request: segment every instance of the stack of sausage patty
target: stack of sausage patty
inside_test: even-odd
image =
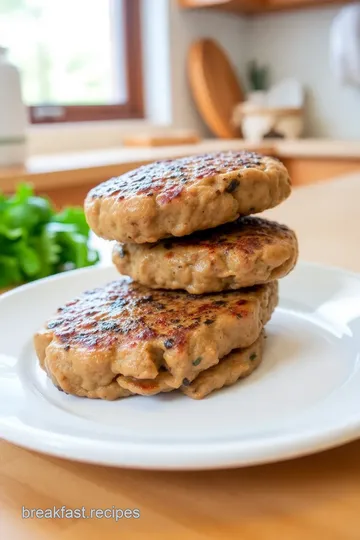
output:
[[[114,241],[113,262],[123,277],[103,287],[86,292],[60,308],[57,313],[35,337],[35,345],[41,364],[58,388],[68,393],[91,398],[115,399],[135,394],[150,395],[178,389],[188,396],[198,399],[251,373],[261,363],[264,344],[264,326],[269,320],[278,302],[278,279],[290,272],[296,264],[298,250],[295,232],[278,223],[250,216],[277,205],[289,196],[291,189],[287,169],[276,159],[245,152],[225,152],[153,163],[101,184],[89,193],[85,202],[85,209],[90,228],[101,237]]]

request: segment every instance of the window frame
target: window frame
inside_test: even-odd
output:
[[[142,55],[142,40],[140,4],[142,0],[123,0],[125,28],[125,44],[127,95],[127,102],[120,104],[98,105],[64,105],[60,104],[28,106],[30,124],[45,124],[94,121],[103,121],[125,119],[139,119],[144,118],[144,109]]]

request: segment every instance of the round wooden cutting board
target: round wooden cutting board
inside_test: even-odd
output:
[[[240,102],[244,101],[244,95],[236,74],[225,52],[215,40],[209,39],[202,39],[193,43],[190,49],[188,59],[188,71],[190,84],[197,107],[206,124],[215,135],[221,138],[234,138],[241,137],[241,131],[232,124],[232,116],[235,106]]]

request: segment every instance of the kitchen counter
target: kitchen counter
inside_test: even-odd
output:
[[[360,141],[343,141],[319,139],[300,139],[292,141],[290,140],[284,141],[278,140],[272,142],[276,155],[281,158],[307,158],[326,159],[328,158],[342,160],[342,159],[355,160],[360,160]]]
[[[251,150],[261,150],[272,155],[274,151],[271,144],[267,143],[261,146],[254,144],[245,143],[240,140],[227,140],[209,139],[197,144],[161,147],[133,148],[122,147],[105,150],[97,150],[75,153],[66,153],[54,155],[36,156],[29,158],[25,167],[16,167],[4,169],[0,169],[0,189],[7,191],[13,190],[17,182],[23,180],[31,181],[37,189],[48,189],[52,187],[82,185],[108,178],[119,175],[139,166],[153,161],[201,153],[212,152],[222,150],[233,150],[244,148]]]
[[[30,157],[25,167],[16,167],[0,169],[0,189],[6,192],[11,192],[19,181],[31,181],[37,190],[57,190],[64,188],[92,185],[111,177],[124,173],[133,168],[152,161],[193,154],[223,150],[247,149],[275,155],[286,162],[298,159],[310,159],[314,168],[313,160],[335,160],[339,163],[331,168],[327,175],[333,170],[335,175],[352,170],[356,167],[360,168],[360,142],[311,139],[305,139],[294,141],[269,140],[259,144],[250,143],[243,140],[229,140],[209,139],[194,145],[190,145],[144,148],[117,148],[113,149]],[[345,161],[350,164],[350,169],[341,165]]]
[[[175,540],[204,540],[208,539],[277,540],[282,537],[291,540],[317,540],[323,538],[329,540],[358,539],[360,526],[360,440],[336,449],[308,457],[265,466],[221,471],[195,472],[154,472],[125,470],[75,463],[42,455],[21,449],[5,442],[0,442],[0,477],[1,535],[4,540],[90,540],[98,538],[136,540],[159,540],[171,538]],[[360,173],[335,180],[297,189],[289,200],[266,214],[295,228],[299,238],[301,258],[344,267],[350,270],[360,271],[360,214],[358,208],[360,197]],[[124,519],[116,523],[111,520],[69,520],[21,519],[22,504],[28,508],[74,507],[101,508],[140,508],[141,518],[136,520]],[[108,255],[109,246],[103,242],[102,249]]]

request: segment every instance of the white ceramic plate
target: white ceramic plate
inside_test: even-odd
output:
[[[281,302],[268,326],[268,335],[263,363],[253,375],[234,386],[213,394],[199,402],[176,393],[150,397],[134,397],[114,402],[95,401],[66,395],[57,390],[38,367],[32,344],[32,335],[60,305],[85,289],[103,284],[118,277],[114,269],[100,267],[67,273],[31,284],[0,297],[0,436],[24,447],[75,460],[118,466],[161,469],[199,469],[238,466],[268,462],[311,453],[349,441],[360,436],[360,277],[343,271],[303,263],[280,284]]]

